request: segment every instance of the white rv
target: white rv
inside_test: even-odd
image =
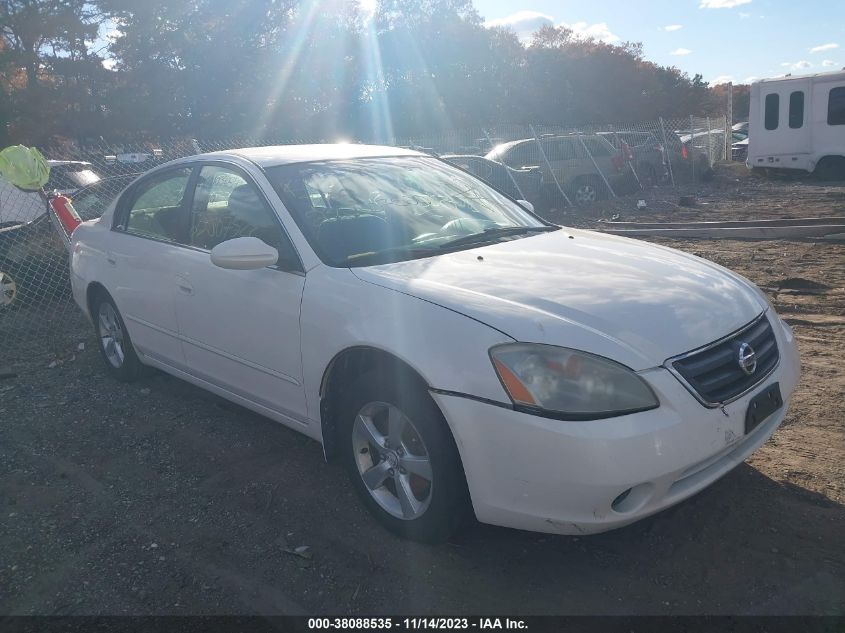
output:
[[[749,144],[747,165],[752,168],[777,168],[803,170],[828,178],[845,178],[845,71],[762,80],[754,83],[751,88],[749,128]]]

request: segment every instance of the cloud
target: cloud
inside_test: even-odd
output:
[[[750,77],[746,77],[743,81],[743,83],[747,84],[751,84],[759,79],[759,77],[755,76],[748,76]]]
[[[674,56],[684,56],[689,54],[692,53],[692,50],[685,48],[678,48],[673,51],[670,54]]]
[[[780,64],[783,67],[788,68],[791,70],[802,70],[811,68],[813,65],[811,62],[804,60],[792,63],[790,62],[784,62]]]
[[[743,12],[739,12],[738,15],[740,19],[748,19],[752,17],[752,15],[751,13]]]
[[[677,24],[671,24],[671,25],[664,26],[662,30],[669,32],[672,32],[677,31],[683,28],[683,25]]]
[[[734,77],[731,75],[720,75],[714,79],[711,83],[711,85],[717,85],[722,84],[731,83],[735,81]]]
[[[504,27],[511,30],[523,41],[529,41],[534,33],[542,27],[555,25],[555,19],[550,15],[535,11],[520,11],[505,17],[486,21],[483,26],[490,28],[495,27]],[[560,23],[556,26],[571,29],[575,37],[581,39],[592,38],[607,43],[613,43],[621,41],[620,37],[613,33],[605,22],[591,24],[585,21],[570,23]]]
[[[506,17],[487,21],[483,25],[489,28],[496,27],[504,27],[510,29],[522,40],[530,39],[531,35],[544,26],[553,25],[554,21],[553,17],[536,11],[520,11]]]
[[[558,25],[571,29],[575,36],[583,39],[588,38],[592,38],[607,43],[612,43],[620,41],[620,37],[611,32],[606,22],[592,24],[582,21],[570,24],[564,23]]]
[[[831,60],[826,59],[821,62],[821,66],[826,67],[833,67],[838,65],[832,60]]]
[[[749,4],[753,0],[700,0],[699,8],[713,9],[728,8],[733,8],[742,5]]]
[[[835,43],[829,43],[810,48],[808,52],[815,53],[820,52],[827,51],[839,48],[839,45]]]

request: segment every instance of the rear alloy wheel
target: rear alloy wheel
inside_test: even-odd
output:
[[[419,381],[385,372],[373,371],[361,376],[345,387],[339,411],[339,434],[342,458],[354,488],[371,513],[388,529],[401,536],[421,542],[434,543],[445,541],[460,528],[469,515],[469,496],[459,455],[448,425],[439,409]]]
[[[101,292],[94,302],[92,314],[98,339],[98,346],[107,368],[116,379],[125,382],[132,382],[142,375],[143,366],[140,362],[134,350],[124,322],[112,300],[105,292]]]
[[[17,296],[17,285],[13,277],[7,272],[0,270],[0,307],[10,306],[15,300]]]

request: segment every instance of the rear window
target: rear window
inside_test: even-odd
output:
[[[766,130],[774,130],[778,128],[779,118],[779,95],[776,93],[771,93],[765,97],[765,103],[764,124]]]
[[[502,162],[507,165],[516,168],[532,165],[539,165],[539,153],[536,144],[532,142],[518,144],[512,147],[503,154],[498,155],[503,159]]]
[[[832,88],[829,94],[828,111],[827,121],[828,125],[845,125],[845,87]]]
[[[47,187],[48,190],[74,190],[82,188],[98,182],[100,178],[91,168],[79,167],[55,166],[50,169],[50,178]]]

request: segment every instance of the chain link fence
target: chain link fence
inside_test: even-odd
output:
[[[710,178],[714,162],[726,159],[726,136],[730,136],[724,117],[706,119],[689,117],[681,119],[659,119],[641,124],[580,126],[506,125],[456,131],[435,136],[394,139],[394,146],[408,147],[435,154],[472,173],[514,198],[530,201],[538,214],[558,222],[562,214],[596,217],[604,201],[654,188],[665,188],[666,192]],[[78,342],[88,337],[89,327],[71,299],[68,259],[68,231],[63,228],[50,204],[57,192],[67,195],[82,221],[99,217],[111,201],[139,174],[171,160],[200,153],[240,147],[336,141],[332,139],[262,139],[234,138],[223,141],[184,139],[80,147],[70,143],[40,148],[51,163],[51,177],[43,192],[22,192],[9,185],[0,188],[0,369],[61,362],[73,357]]]

